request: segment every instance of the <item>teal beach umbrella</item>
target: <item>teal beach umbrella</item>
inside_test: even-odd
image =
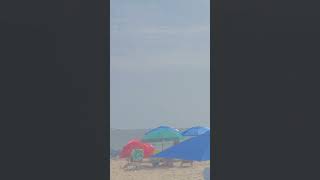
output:
[[[178,142],[184,139],[184,136],[182,136],[179,130],[165,126],[160,126],[160,127],[153,129],[148,132],[143,136],[142,140],[146,142],[156,142],[173,141]],[[163,143],[162,145],[162,150],[163,148]]]

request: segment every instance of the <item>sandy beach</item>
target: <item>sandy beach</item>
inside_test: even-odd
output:
[[[174,167],[168,168],[160,167],[156,168],[152,168],[152,166],[147,164],[141,169],[137,170],[127,171],[120,168],[122,167],[126,164],[126,160],[117,159],[115,160],[110,160],[110,179],[113,180],[203,180],[202,171],[203,173],[204,168],[211,166],[209,161],[203,162],[195,162],[192,167],[186,165],[186,167],[181,167],[180,168],[179,163],[175,163]]]

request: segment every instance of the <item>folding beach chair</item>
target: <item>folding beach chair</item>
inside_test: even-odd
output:
[[[189,163],[187,164],[190,164],[192,167],[193,165],[193,161],[189,160],[182,160],[180,165],[182,168],[183,164]]]
[[[162,160],[164,161],[163,165],[167,167],[174,167],[174,162],[176,162],[172,159],[166,159]]]
[[[152,167],[156,167],[160,166],[161,160],[162,159],[156,158],[152,158],[151,157],[150,162],[152,165]]]

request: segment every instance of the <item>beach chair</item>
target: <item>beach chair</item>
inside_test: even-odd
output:
[[[128,159],[128,163],[122,168],[126,169],[135,170],[140,168],[143,161],[144,155],[144,150],[142,149],[134,149],[131,151],[131,155]]]
[[[152,158],[151,157],[150,162],[152,165],[152,167],[159,167],[161,162],[161,159],[157,158]]]
[[[175,160],[171,159],[164,159],[163,161],[164,163],[162,164],[166,167],[174,167],[174,164]]]
[[[180,167],[183,167],[183,164],[190,164],[192,168],[193,164],[193,161],[189,160],[182,160],[180,164]]]

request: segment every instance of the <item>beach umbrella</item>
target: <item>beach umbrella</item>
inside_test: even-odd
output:
[[[206,132],[210,130],[211,129],[207,127],[195,126],[197,127],[193,127],[186,130],[181,133],[184,136],[198,136],[205,133]]]
[[[173,141],[177,142],[183,139],[185,139],[184,138],[177,129],[166,126],[160,126],[160,127],[153,129],[146,133],[145,134],[142,139],[143,141],[148,142],[162,142],[162,150],[163,148],[163,142],[166,141]]]
[[[152,156],[152,157],[157,158],[179,159],[186,160],[199,161],[203,161],[210,160],[210,131],[207,131],[207,132],[199,136],[195,137],[192,138],[180,143],[165,150]]]
[[[156,128],[150,130],[143,135],[145,135],[149,134],[155,131],[163,130],[167,130],[171,131],[180,132],[178,129],[167,126],[160,126]]]
[[[146,133],[144,135],[142,139],[143,141],[152,142],[170,141],[178,140],[183,139],[183,136],[181,135],[179,130],[177,129],[166,126],[162,126],[152,129]]]
[[[147,143],[141,142],[141,141],[137,139],[132,139],[134,140],[131,140],[125,145],[120,153],[120,158],[125,158],[130,156],[133,149],[143,149],[144,153],[144,157],[149,157],[154,154],[155,149],[152,145]]]

